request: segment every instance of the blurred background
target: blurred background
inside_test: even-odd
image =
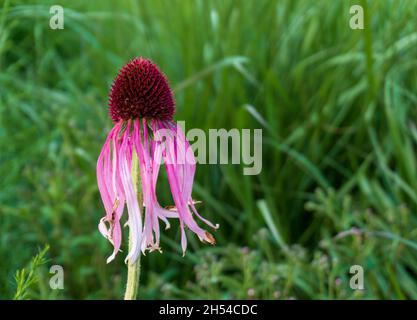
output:
[[[175,223],[162,237],[163,254],[152,253],[143,258],[140,299],[417,299],[417,129],[416,125],[417,83],[417,2],[412,0],[302,1],[233,1],[203,0],[165,1],[8,1],[0,0],[0,299],[120,299],[124,293],[126,243],[115,261],[107,265],[106,258],[112,251],[111,245],[98,232],[97,225],[104,212],[96,184],[95,167],[98,155],[112,124],[107,111],[108,88],[120,67],[133,57],[144,56],[156,62],[169,78],[177,101],[176,120],[185,120],[188,128],[263,128],[263,170],[259,176],[242,175],[243,165],[198,165],[193,196],[203,202],[198,210],[210,220],[222,226],[215,234],[217,246],[202,245],[194,235],[189,234],[189,249],[185,257],[181,256],[178,227]],[[349,8],[355,4],[362,5],[365,11],[365,30],[351,30]],[[65,269],[64,290],[51,290],[49,268],[57,263]],[[64,8],[64,30],[54,30],[49,27],[50,7],[56,3]],[[364,290],[352,290],[349,284],[351,265],[361,265],[364,271]],[[171,203],[166,181],[158,186],[162,204]]]

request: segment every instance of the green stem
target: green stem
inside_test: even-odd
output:
[[[141,270],[140,263],[141,253],[134,262],[129,259],[128,264],[128,271],[126,289],[125,293],[124,300],[135,300],[137,296],[139,287],[140,272]],[[138,159],[135,152],[133,152],[132,159],[132,176],[133,184],[135,188],[137,194],[137,198],[140,212],[142,212],[142,193],[140,179],[140,171],[138,167]],[[129,231],[129,252],[133,245],[130,230]]]
[[[136,260],[136,261],[132,263],[129,259],[128,264],[128,272],[126,288],[124,299],[125,300],[136,300],[137,295],[139,287],[140,271],[141,270],[140,265],[140,254]],[[131,240],[129,238],[129,248],[131,247],[131,243],[130,245]]]

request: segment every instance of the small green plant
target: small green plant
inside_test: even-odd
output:
[[[16,271],[15,275],[15,279],[17,288],[13,300],[23,300],[28,299],[30,290],[32,286],[36,284],[39,280],[38,276],[38,272],[39,268],[47,262],[46,255],[49,249],[49,245],[46,245],[43,249],[38,252],[32,259],[30,263],[29,268],[23,268]]]

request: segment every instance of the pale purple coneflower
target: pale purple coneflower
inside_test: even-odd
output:
[[[215,245],[214,237],[195,222],[195,216],[214,229],[218,227],[202,217],[197,211],[191,194],[196,167],[196,162],[191,148],[181,128],[173,122],[175,107],[173,95],[166,78],[151,61],[143,58],[135,58],[125,65],[119,72],[112,85],[109,98],[109,112],[114,124],[105,142],[97,162],[97,177],[99,189],[106,213],[99,223],[99,230],[112,244],[114,248],[113,253],[108,257],[107,262],[112,261],[120,249],[122,241],[121,219],[126,204],[128,215],[127,223],[130,233],[129,250],[126,259],[134,263],[142,252],[160,250],[160,219],[165,223],[165,229],[170,227],[168,219],[173,218],[179,219],[181,234],[181,246],[184,255],[187,247],[186,227],[196,234],[201,241]],[[163,208],[158,202],[156,188],[159,170],[162,162],[164,163],[172,196],[175,206]],[[134,175],[135,170],[139,170],[140,180],[137,187]],[[144,214],[141,213],[142,202],[143,197]],[[138,200],[139,188],[142,193]]]

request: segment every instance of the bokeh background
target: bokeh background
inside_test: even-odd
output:
[[[112,249],[110,245],[98,232],[97,224],[103,212],[95,177],[96,158],[112,125],[107,112],[107,98],[110,85],[119,68],[132,57],[143,56],[153,59],[167,75],[174,90],[177,103],[176,120],[185,120],[188,128],[263,128],[263,170],[259,176],[243,176],[242,165],[198,165],[194,198],[201,200],[200,213],[222,226],[216,233],[217,246],[204,246],[191,234],[188,254],[182,258],[177,223],[162,238],[163,254],[152,253],[143,258],[140,299],[182,298],[187,299],[417,299],[417,129],[416,125],[417,83],[417,2],[413,0],[347,1],[314,0],[244,1],[161,0],[121,1],[8,1],[0,0],[0,299],[119,299],[123,296],[126,268],[123,262],[127,247],[109,266],[105,262]],[[365,8],[365,30],[352,30],[349,26],[349,7],[358,3]],[[349,267],[360,264],[365,270],[365,290],[355,291],[349,287]],[[65,273],[64,290],[51,290],[49,268],[55,264],[63,265]],[[55,4],[64,6],[64,30],[51,30],[49,7]],[[158,186],[163,204],[170,204],[168,185],[162,182]]]

